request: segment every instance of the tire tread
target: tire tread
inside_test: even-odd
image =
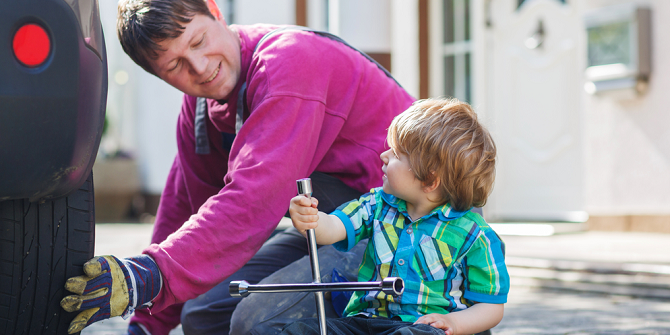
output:
[[[24,199],[0,202],[0,334],[65,334],[70,321],[77,313],[67,313],[60,308],[59,302],[67,293],[63,286],[67,278],[83,274],[83,263],[94,256],[94,206],[92,176],[90,175],[82,187],[65,197],[39,203],[31,203]],[[3,291],[6,286],[9,292]]]

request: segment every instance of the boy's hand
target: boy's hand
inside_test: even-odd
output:
[[[307,229],[312,229],[317,227],[317,222],[319,218],[317,209],[318,201],[315,197],[308,198],[302,195],[299,195],[291,199],[289,211],[294,227],[304,236]]]
[[[445,335],[452,335],[456,334],[453,323],[448,319],[447,315],[434,313],[422,316],[414,323],[417,324],[426,324],[436,328],[441,329],[445,332]]]

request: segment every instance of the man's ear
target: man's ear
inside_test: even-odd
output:
[[[223,20],[223,16],[215,0],[206,0],[208,8],[210,12],[215,18],[217,20]]]

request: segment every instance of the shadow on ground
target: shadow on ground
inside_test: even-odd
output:
[[[505,315],[502,322],[492,330],[494,334],[646,334],[670,334],[670,302],[667,301],[601,294],[526,288],[522,287],[512,287],[508,303],[505,308]]]

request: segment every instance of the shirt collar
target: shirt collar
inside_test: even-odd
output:
[[[428,216],[431,216],[437,214],[440,221],[449,221],[457,219],[465,215],[470,209],[463,211],[457,211],[451,208],[448,203],[435,208],[431,212]],[[381,198],[390,206],[395,208],[402,212],[407,212],[406,202],[402,199],[396,197],[390,194],[385,193],[384,191],[380,189]]]

